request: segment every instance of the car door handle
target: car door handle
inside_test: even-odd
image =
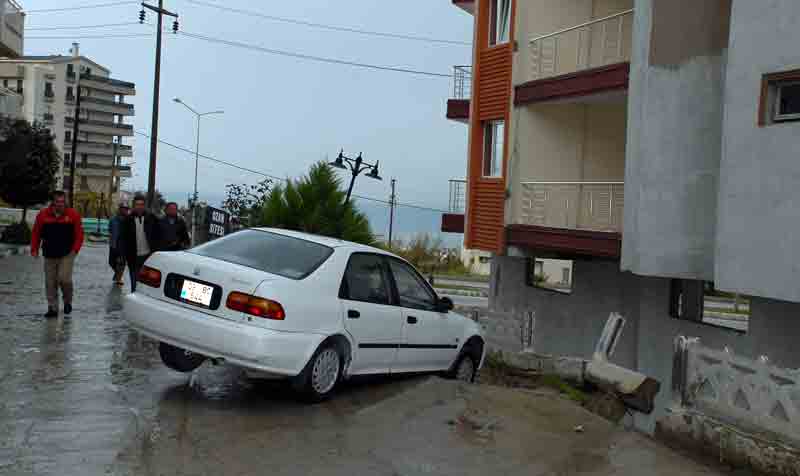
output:
[[[416,324],[418,321],[417,317],[413,316],[408,316],[407,319],[407,323],[410,324]]]
[[[356,319],[360,318],[360,312],[356,310],[350,309],[347,314],[349,319]]]

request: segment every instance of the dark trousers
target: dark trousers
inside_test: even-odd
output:
[[[129,258],[127,262],[130,274],[131,288],[131,292],[135,292],[137,280],[138,273],[148,257],[149,256],[136,256],[135,260]]]

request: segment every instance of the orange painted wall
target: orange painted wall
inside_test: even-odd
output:
[[[512,1],[512,7],[510,33],[511,43],[489,46],[490,4],[489,0],[479,0],[477,7],[476,28],[473,64],[473,93],[470,116],[468,172],[468,197],[465,242],[466,248],[502,253],[504,245],[504,217],[508,148],[508,136],[512,90],[512,63],[516,1]],[[505,120],[505,147],[503,161],[503,177],[483,177],[483,124],[485,120]]]

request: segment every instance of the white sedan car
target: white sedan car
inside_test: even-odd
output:
[[[192,371],[208,358],[237,365],[262,375],[287,377],[313,401],[329,396],[339,381],[353,375],[416,372],[444,372],[453,377],[471,381],[483,362],[485,345],[478,324],[453,312],[452,300],[439,297],[415,268],[399,257],[376,248],[330,238],[277,229],[247,229],[183,252],[154,253],[140,272],[136,292],[124,297],[124,316],[134,329],[161,342],[160,355],[167,366],[182,373]]]

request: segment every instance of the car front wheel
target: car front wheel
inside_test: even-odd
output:
[[[168,367],[173,370],[184,373],[190,372],[196,369],[206,360],[205,356],[161,342],[159,346],[159,353],[163,363]]]
[[[320,346],[310,360],[303,371],[297,378],[295,382],[296,387],[310,402],[320,402],[330,397],[334,390],[341,376],[343,365],[343,359],[339,350],[333,343],[327,343]]]
[[[474,382],[477,372],[477,364],[472,354],[465,350],[459,357],[451,369],[447,376],[453,379],[470,383]]]

